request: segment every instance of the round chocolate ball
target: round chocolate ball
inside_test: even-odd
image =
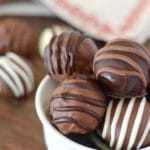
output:
[[[46,27],[48,28],[44,29],[40,35],[39,40],[39,53],[42,58],[44,57],[44,52],[45,48],[49,43],[53,37],[54,36],[58,36],[64,32],[70,33],[71,31],[72,33],[72,28],[62,25],[59,25],[57,24],[50,27]]]
[[[79,32],[75,31],[76,32],[68,33],[62,33],[62,34],[58,36],[54,36],[47,47],[46,48],[44,56],[45,65],[47,70],[51,77],[58,81],[62,81],[66,78],[73,75],[78,74],[85,74],[90,76],[93,72],[92,69],[92,65],[94,56],[97,51],[97,47],[93,40],[90,38]]]
[[[135,42],[129,40],[123,39],[117,39],[110,42],[104,47],[97,52],[94,58],[93,69],[96,75],[96,77],[102,84],[105,88],[108,95],[114,97],[118,98],[122,98],[136,96],[136,97],[145,95],[146,94],[145,90],[149,82],[149,65],[150,67],[149,53],[147,49],[141,45]]]
[[[106,97],[102,90],[95,82],[90,80],[76,79],[67,79],[58,86],[50,99],[50,113],[52,117],[52,121],[54,124],[60,131],[61,132],[66,135],[73,133],[80,134],[85,134],[91,132],[96,129],[96,128],[103,117],[105,110],[107,106]]]
[[[9,51],[14,52],[20,55],[29,56],[31,56],[35,50],[37,46],[36,45],[37,43],[36,38],[32,29],[24,22],[20,20],[16,19],[6,19],[2,21],[1,20],[0,29],[0,55],[2,55]]]
[[[27,95],[33,91],[34,87],[34,77],[33,72],[31,68],[30,64],[28,60],[16,54],[11,52],[7,52],[5,55],[1,56],[0,57],[0,95],[1,97],[12,98],[20,98]]]
[[[143,147],[150,146],[150,104],[146,99],[146,97],[140,98],[135,98],[135,97],[130,99],[112,100],[110,101],[106,112],[104,123],[102,129],[98,127],[98,132],[101,133],[102,138],[106,140],[112,149],[117,150],[124,150],[139,149]]]

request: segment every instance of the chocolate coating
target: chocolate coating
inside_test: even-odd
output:
[[[50,113],[52,117],[52,121],[59,130],[64,134],[78,133],[79,134],[85,134],[94,130],[95,130],[102,118],[104,114],[106,107],[106,97],[103,92],[102,90],[95,82],[86,80],[78,79],[68,79],[61,83],[56,89],[53,94],[50,101]]]
[[[43,58],[44,56],[45,47],[47,46],[53,37],[54,36],[58,36],[64,32],[70,33],[71,31],[72,33],[72,29],[69,27],[62,25],[55,24],[55,25],[49,27],[43,30],[41,34],[40,33],[39,44],[39,52],[41,57]]]
[[[30,64],[28,60],[14,53],[10,52],[9,52],[2,56],[0,56],[0,97],[13,98],[20,98],[27,95],[33,91],[34,87],[34,77],[33,72],[31,68]]]
[[[149,54],[148,50],[141,45],[135,42],[129,40],[123,39],[116,39],[107,44],[107,45],[98,51],[95,56],[94,59],[93,69],[96,75],[96,77],[103,85],[107,90],[107,94],[110,96],[118,98],[122,98],[136,96],[142,96],[146,94],[145,90],[149,82],[149,67],[150,65]]]
[[[150,103],[146,100],[146,96],[142,98],[135,98],[127,99],[123,99],[116,101],[111,100],[109,103],[108,107],[106,112],[105,119],[102,129],[102,136],[109,144],[114,150],[122,150],[133,149],[133,150],[148,146],[150,146]],[[100,128],[97,130],[101,130]]]
[[[92,65],[94,56],[97,51],[97,47],[95,43],[94,43],[92,39],[78,32],[73,32],[71,33],[62,33],[61,35],[53,37],[53,38],[50,43],[47,47],[45,51],[44,58],[46,68],[48,72],[54,79],[58,81],[62,81],[66,78],[72,75],[77,74],[85,74],[89,75],[93,73],[92,69]]]
[[[11,51],[16,53],[20,55],[30,56],[34,51],[36,48],[37,41],[32,29],[25,23],[23,21],[15,19],[6,19],[2,21],[0,25],[0,55],[2,55],[7,52]]]

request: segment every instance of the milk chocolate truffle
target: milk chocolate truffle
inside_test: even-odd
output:
[[[107,44],[104,48],[100,49],[96,54],[94,58],[93,69],[96,75],[96,77],[103,85],[107,91],[107,95],[118,98],[122,98],[136,96],[142,96],[146,94],[145,90],[149,82],[149,67],[150,65],[149,54],[148,50],[141,45],[135,42],[129,40],[123,39],[116,39]]]
[[[94,43],[92,39],[76,31],[75,32],[69,33],[63,33],[59,36],[54,36],[50,43],[46,48],[44,56],[45,64],[47,70],[51,77],[58,81],[62,81],[66,78],[72,75],[77,74],[84,74],[89,75],[93,73],[92,69],[92,65],[94,56],[97,51],[97,47],[95,43]]]
[[[129,100],[122,99],[118,101],[114,100],[116,101],[111,100],[109,103],[106,113],[104,124],[102,128],[102,132],[102,136],[109,144],[114,150],[129,150],[133,149],[134,150],[138,149],[142,147],[150,146],[150,103],[146,100],[146,96],[142,98],[132,98]],[[101,129],[97,129],[100,130],[101,130]]]
[[[31,69],[31,67],[29,61],[26,59],[17,55],[17,54],[11,52],[7,52],[5,55],[1,56],[0,57],[0,97],[19,98],[25,96],[33,91],[34,87],[34,77],[33,72]]]
[[[53,36],[57,36],[63,33],[63,32],[67,32],[68,33],[72,32],[72,29],[69,27],[62,25],[54,25],[50,27],[48,27],[45,29],[43,31],[40,35],[39,42],[39,53],[42,58],[44,57],[44,52],[45,48],[51,40],[53,37]]]
[[[36,38],[32,30],[27,24],[20,20],[14,19],[6,19],[2,21],[0,25],[0,55],[5,54],[3,53],[11,51],[16,53],[20,55],[23,55],[28,56],[32,54],[36,48]]]
[[[103,92],[102,90],[95,82],[81,79],[67,79],[69,80],[64,80],[56,89],[53,94],[50,101],[50,113],[52,117],[52,121],[59,130],[65,135],[73,133],[84,134],[88,133],[96,129],[104,114],[106,107],[106,97]]]

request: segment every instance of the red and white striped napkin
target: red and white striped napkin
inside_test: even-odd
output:
[[[136,40],[142,42],[143,42],[148,38],[150,37],[150,0],[127,0],[123,1],[117,0],[91,0],[93,1],[86,0],[80,1],[82,0],[41,0],[41,2],[45,4],[48,8],[63,19],[79,29],[98,39],[109,40],[113,38],[120,37],[124,37]]]

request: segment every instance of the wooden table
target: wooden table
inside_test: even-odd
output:
[[[35,95],[36,89],[35,90],[32,94],[27,97],[23,99],[19,100],[6,99],[0,98],[0,150],[45,150],[46,148],[44,144],[42,129],[41,124],[36,114],[34,102]],[[26,21],[32,26],[33,26],[36,33],[37,39],[39,35],[43,28],[52,24],[55,24],[59,22],[61,22],[56,19],[48,18],[20,18]],[[36,79],[36,88],[41,80],[45,75],[45,71],[42,59],[38,56],[38,51],[36,51],[34,57],[30,59],[32,61]],[[3,19],[5,18],[0,18],[0,22]]]

